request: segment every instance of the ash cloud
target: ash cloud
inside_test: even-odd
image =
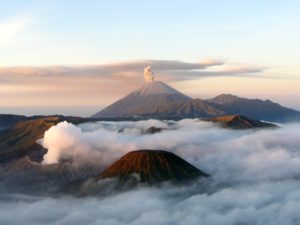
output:
[[[264,68],[240,64],[238,67],[226,68],[231,63],[216,59],[211,59],[198,62],[187,62],[176,60],[144,60],[94,65],[68,66],[27,67],[4,67],[0,68],[0,77],[9,77],[12,79],[16,76],[26,78],[33,76],[34,77],[74,77],[79,76],[90,77],[88,76],[97,77],[104,79],[129,79],[133,80],[141,77],[141,68],[143,68],[147,65],[151,65],[164,81],[164,79],[171,81],[175,81],[194,78],[195,79],[202,77],[223,75],[228,76],[232,75],[237,76],[244,76],[250,73],[259,73],[263,72]],[[217,69],[213,68],[217,66]]]
[[[96,160],[100,166],[105,166],[129,151],[142,148],[161,149],[172,151],[199,168],[212,175],[207,182],[205,189],[201,180],[190,185],[177,187],[166,184],[160,188],[141,187],[113,195],[88,197],[84,198],[64,197],[57,198],[40,196],[8,195],[0,194],[0,217],[3,224],[11,225],[24,224],[134,224],[142,225],[147,224],[179,224],[236,225],[240,224],[263,225],[267,224],[282,225],[295,225],[300,223],[300,216],[298,210],[300,206],[300,180],[300,141],[299,136],[300,124],[281,125],[279,129],[248,130],[240,131],[221,129],[210,123],[189,119],[176,122],[152,120],[135,122],[109,122],[87,123],[77,126],[64,122],[48,130],[43,141],[43,145],[56,152],[48,163],[70,157],[76,159],[80,163]],[[162,132],[154,134],[145,134],[145,129],[154,126],[163,128]],[[19,216],[14,216],[17,211]]]
[[[157,77],[154,79],[172,84],[172,82],[181,82],[187,80],[197,80],[207,77],[225,76],[234,77],[250,77],[248,76],[264,77],[263,72],[264,70],[257,66],[250,66],[241,64],[236,68],[225,68],[232,63],[212,59],[201,62],[188,62],[176,60],[143,60],[106,64],[71,66],[15,67],[0,67],[0,102],[2,105],[15,106],[19,105],[30,106],[34,105],[43,106],[77,106],[80,101],[86,106],[91,106],[98,105],[102,107],[109,104],[135,89],[143,84],[143,68],[147,65],[151,65]],[[39,114],[38,110],[35,114]]]

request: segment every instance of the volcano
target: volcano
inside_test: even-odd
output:
[[[154,81],[155,76],[149,65],[144,70],[144,79],[145,83],[142,87],[132,92],[123,98],[112,104],[96,114],[92,115],[93,118],[118,118],[153,117],[153,115],[158,115],[161,110],[162,106],[173,104],[173,103],[184,102],[191,100],[192,99],[183,94],[175,89],[164,83],[160,81]]]
[[[108,178],[117,177],[120,182],[123,183],[129,180],[134,176],[137,175],[142,183],[154,184],[165,181],[171,181],[175,183],[180,183],[194,179],[198,177],[208,177],[209,175],[203,172],[197,168],[187,162],[183,159],[176,155],[170,152],[159,150],[136,150],[128,153],[115,162],[106,169],[99,175],[97,179],[101,179]]]
[[[269,100],[251,99],[243,98],[229,94],[222,94],[214,98],[205,100],[199,99],[193,99],[187,96],[168,85],[160,81],[154,81],[155,77],[150,66],[149,66],[144,69],[144,76],[145,82],[143,86],[124,97],[95,114],[91,116],[94,119],[149,119],[172,119],[177,120],[187,118],[207,118],[237,114],[245,116],[255,120],[261,120],[277,122],[283,122],[296,120],[300,121],[300,112],[280,105]]]
[[[166,84],[160,81],[154,81],[152,82],[147,82],[139,89],[132,92],[123,98],[112,104],[101,111],[93,115],[92,117],[97,118],[118,118],[135,117],[146,117],[144,116],[155,114],[160,112],[161,107],[174,103],[185,102],[192,99],[178,91]]]

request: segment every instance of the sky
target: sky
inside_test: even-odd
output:
[[[142,85],[143,68],[150,64],[158,80],[163,81],[194,98],[209,98],[224,93],[231,93],[242,97],[268,99],[289,107],[300,110],[300,65],[298,61],[300,57],[300,2],[296,0],[281,1],[277,0],[227,1],[178,0],[152,1],[140,0],[106,1],[52,0],[0,1],[0,113],[35,114],[44,114],[63,113],[71,115],[90,115]]]

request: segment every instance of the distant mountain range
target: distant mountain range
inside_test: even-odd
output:
[[[294,120],[300,120],[300,112],[280,105],[269,100],[252,99],[242,98],[229,94],[223,94],[214,98],[205,100],[214,107],[225,112],[228,114],[239,114],[253,119],[280,122],[286,122]]]
[[[153,81],[155,82],[146,83],[139,89],[134,91],[128,95],[93,115],[92,118],[109,118],[113,119],[122,118],[145,118],[168,119],[197,118],[207,118],[226,115],[238,114],[258,120],[264,120],[278,122],[285,122],[293,120],[300,120],[300,112],[280,105],[269,100],[265,100],[241,98],[230,94],[222,94],[214,98],[205,100],[197,99],[193,99],[185,95],[164,83],[159,81]]]

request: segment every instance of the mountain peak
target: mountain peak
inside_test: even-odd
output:
[[[132,94],[144,95],[161,94],[178,94],[183,95],[188,98],[189,98],[180,92],[166,84],[160,81],[153,81],[151,82],[147,82],[139,89],[131,93],[134,93]]]
[[[234,102],[241,99],[240,97],[230,94],[223,94],[219,95],[211,99],[206,100],[209,102],[210,102],[218,104],[226,104]]]
[[[208,175],[192,165],[187,162],[183,159],[173,153],[161,150],[136,150],[138,151],[133,151],[126,154],[110,166],[99,175],[98,179],[102,179],[112,177],[117,177],[120,182],[125,182],[129,180],[134,174],[139,176],[141,182],[143,182],[151,184],[155,184],[164,181],[182,182],[190,180],[202,176],[207,178]]]
[[[128,95],[109,106],[92,116],[98,118],[135,117],[141,117],[149,115],[149,114],[158,112],[163,107],[168,104],[170,104],[187,101],[192,99],[166,84],[160,81],[154,81],[150,82],[147,82],[139,89],[132,92]]]

